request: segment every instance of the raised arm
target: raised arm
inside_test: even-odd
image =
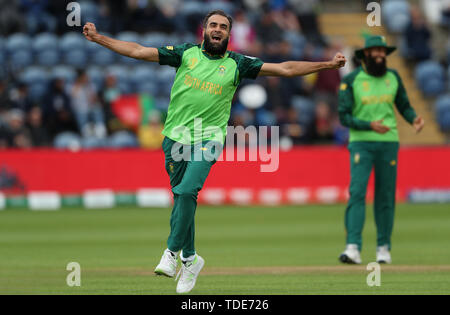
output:
[[[318,62],[296,61],[290,61],[279,63],[264,63],[258,75],[261,76],[274,76],[291,77],[307,75],[313,73],[323,70],[330,69],[337,69],[345,66],[346,60],[345,56],[338,52],[331,61]]]
[[[140,45],[136,43],[117,40],[100,34],[98,33],[94,24],[92,23],[86,23],[83,29],[83,33],[86,38],[90,41],[94,42],[103,46],[115,52],[128,57],[154,62],[159,62],[159,54],[157,48],[145,47]]]

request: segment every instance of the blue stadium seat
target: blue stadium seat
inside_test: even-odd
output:
[[[277,125],[277,120],[275,115],[273,112],[263,109],[258,109],[255,116],[257,124],[260,126],[270,126]]]
[[[407,27],[410,21],[410,5],[408,1],[402,0],[384,0],[381,4],[381,12],[383,20],[388,30],[394,33],[402,33]]]
[[[141,37],[141,44],[147,47],[152,47],[157,48],[168,45],[172,45],[168,40],[168,36],[162,33],[161,33],[153,32],[155,33],[150,33],[146,34]]]
[[[66,53],[70,51],[77,50],[83,50],[86,48],[86,44],[87,40],[80,33],[70,32],[71,33],[67,33],[60,38],[59,45],[59,49],[60,49],[62,53]]]
[[[82,1],[80,2],[81,12],[81,17],[83,24],[87,22],[90,22],[95,24],[98,22],[99,18],[99,14],[100,10],[97,4],[91,1]]]
[[[145,82],[141,82],[135,85],[136,87],[136,92],[140,94],[146,94],[151,95],[153,96],[158,94],[158,86],[155,82],[149,81]]]
[[[292,105],[298,112],[298,118],[299,122],[306,124],[309,124],[314,118],[314,111],[315,107],[314,103],[311,99],[304,97],[300,96],[296,96],[292,98]]]
[[[100,91],[103,86],[104,82],[105,74],[101,67],[97,66],[92,66],[87,69],[87,74],[90,80],[94,85],[96,87],[97,91]]]
[[[292,56],[297,59],[302,59],[304,55],[304,51],[307,43],[306,39],[303,35],[296,32],[291,31],[287,31],[284,35],[284,39],[291,44],[292,50]]]
[[[181,10],[179,11],[186,15],[195,14],[201,14],[203,15],[207,13],[209,9],[209,6],[208,6],[203,3],[199,1],[184,1]]]
[[[41,83],[45,84],[49,82],[50,77],[49,73],[41,67],[37,66],[32,66],[27,68],[21,73],[20,77],[21,81],[22,81],[29,85],[35,83]]]
[[[33,64],[33,56],[30,50],[18,50],[16,51],[11,53],[9,60],[9,62],[10,66],[13,71],[17,71]]]
[[[437,62],[429,60],[431,61],[425,61],[418,64],[415,70],[415,77],[418,84],[423,93],[428,96],[436,96],[445,91],[445,71],[444,67]]]
[[[133,84],[138,84],[144,82],[156,82],[156,72],[153,66],[147,65],[143,65],[145,66],[140,66],[133,68],[132,73],[131,79],[133,82]]]
[[[130,75],[129,71],[127,67],[123,65],[113,65],[108,67],[107,66],[106,73],[108,75],[112,75],[116,77],[119,90],[124,94],[128,94],[132,92],[134,88],[131,81],[130,80]]]
[[[46,95],[48,88],[48,83],[32,83],[32,84],[27,87],[29,87],[28,91],[29,95],[32,100],[37,101],[42,100],[45,95]]]
[[[157,80],[159,88],[159,92],[158,95],[161,96],[169,96],[170,94],[173,83],[176,73],[174,69],[168,66],[161,66],[156,73],[157,75]]]
[[[29,36],[25,34],[19,33],[15,33],[17,34],[10,35],[6,40],[6,44],[5,44],[7,52],[10,54],[22,50],[26,51],[30,51],[32,42]]]
[[[64,132],[60,134],[59,134],[55,137],[54,142],[53,144],[56,149],[77,149],[81,148],[81,138],[78,134],[71,132]]]
[[[72,50],[65,53],[64,52],[64,56],[63,60],[65,64],[73,66],[79,68],[83,68],[87,65],[88,61],[88,57],[86,51],[81,49],[75,49],[77,50]]]
[[[139,146],[139,144],[135,135],[129,132],[125,131],[118,131],[113,134],[107,139],[108,147],[116,149],[127,148],[135,148]]]
[[[118,56],[119,55],[105,48],[101,49],[103,50],[99,50],[93,54],[90,60],[92,64],[102,66],[109,66],[115,63]]]
[[[34,38],[32,42],[32,47],[35,53],[38,53],[45,50],[45,51],[52,50],[58,50],[58,38],[56,35],[49,33],[41,33]]]
[[[58,78],[63,79],[66,83],[70,83],[75,81],[77,74],[75,70],[72,67],[64,65],[60,65],[53,67],[51,73],[51,77],[54,79]]]
[[[60,63],[60,55],[58,50],[44,50],[37,53],[36,57],[36,61],[39,65],[51,67],[56,65]]]
[[[233,3],[226,1],[213,1],[203,5],[204,7],[205,12],[213,11],[214,10],[221,10],[230,15],[233,14],[235,8],[233,4]]]

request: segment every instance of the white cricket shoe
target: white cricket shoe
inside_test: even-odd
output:
[[[388,245],[383,245],[385,246],[378,246],[377,248],[376,255],[376,259],[377,263],[384,264],[391,264],[392,261]]]
[[[198,275],[203,267],[205,262],[202,256],[196,255],[195,259],[191,262],[182,263],[182,266],[178,274],[176,279],[180,278],[179,279],[176,290],[177,293],[188,293],[194,288]]]
[[[361,260],[360,253],[356,244],[347,244],[347,246],[344,252],[340,255],[339,259],[342,263],[353,264],[361,264]]]
[[[168,249],[166,249],[163,254],[159,264],[158,265],[155,269],[154,271],[157,275],[161,275],[169,277],[174,277],[176,273],[177,264],[177,260],[173,255]]]

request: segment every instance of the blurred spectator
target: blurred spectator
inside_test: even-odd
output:
[[[315,142],[329,142],[334,139],[333,135],[334,131],[333,130],[333,118],[331,110],[329,104],[323,101],[317,103],[315,109]]]
[[[231,38],[230,45],[233,46],[228,49],[233,50],[241,53],[255,55],[255,51],[251,49],[254,47],[255,40],[256,35],[255,31],[251,25],[243,11],[237,11],[234,17],[233,23],[233,27],[231,31]]]
[[[32,144],[29,131],[25,125],[25,113],[18,109],[11,109],[8,114],[8,128],[7,132],[8,142],[8,146],[11,147],[21,149],[26,149],[31,148]]]
[[[25,16],[27,27],[28,33],[33,34],[44,31],[49,32],[55,32],[57,27],[57,21],[55,17],[48,13],[49,1],[47,0],[20,0],[20,6]]]
[[[9,96],[8,94],[9,94],[6,81],[2,80],[0,80],[0,118],[2,114],[11,107]]]
[[[49,146],[51,142],[49,134],[46,127],[44,127],[43,122],[42,111],[40,107],[36,106],[29,111],[28,116],[28,128],[30,132],[31,143],[33,147],[44,147]]]
[[[299,117],[301,114],[295,108],[291,107],[286,111],[287,115],[282,119],[280,121],[280,136],[284,136],[288,137],[292,140],[293,144],[302,144],[309,143],[311,139],[311,130],[310,126],[306,123],[300,122]]]
[[[104,124],[104,117],[103,110],[97,96],[94,86],[90,83],[87,75],[84,71],[80,70],[71,92],[72,108],[76,118],[79,130],[84,137],[89,137],[104,138],[106,135],[106,128]]]
[[[411,21],[406,29],[404,34],[406,41],[406,52],[407,58],[413,61],[418,62],[430,59],[431,55],[430,41],[431,39],[431,33],[419,8],[415,7],[411,7]]]
[[[26,112],[32,107],[32,101],[29,95],[29,90],[28,86],[24,83],[20,82],[16,88],[12,89],[9,97],[11,102],[11,107]]]
[[[17,5],[14,1],[6,0],[0,0],[0,35],[6,36],[7,35],[18,32],[24,32],[25,28],[24,22],[20,13]]]
[[[65,84],[63,79],[56,79],[50,84],[50,89],[47,95],[44,99],[45,100],[43,110],[43,114],[45,125],[48,129],[51,138],[53,138],[60,133],[69,131],[78,132],[78,128],[74,116],[71,106],[70,100],[68,95],[65,91]]]
[[[117,85],[117,80],[115,76],[111,75],[107,75],[105,79],[105,87],[102,96],[103,105],[106,123],[109,133],[112,133],[116,131],[126,130],[129,128],[126,128],[112,111],[112,103],[118,99],[121,95],[121,91]]]
[[[302,32],[307,38],[311,43],[322,46],[326,44],[321,33],[318,20],[316,11],[318,10],[319,2],[318,0],[288,0],[290,6],[293,10],[297,16]]]
[[[153,111],[150,115],[148,124],[140,126],[138,132],[138,137],[141,148],[152,149],[158,149],[161,147],[164,137],[161,133],[163,129],[163,125],[161,121],[161,114],[157,111]]]

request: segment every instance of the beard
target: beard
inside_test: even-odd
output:
[[[369,57],[365,57],[364,61],[367,68],[367,72],[371,75],[376,77],[380,77],[384,75],[387,71],[386,60],[386,58],[383,58],[383,60],[381,63],[377,63],[375,58],[368,56]]]
[[[223,55],[226,53],[229,40],[229,38],[223,39],[224,40],[220,43],[212,43],[210,38],[206,33],[204,36],[204,47],[207,53],[211,55]]]

